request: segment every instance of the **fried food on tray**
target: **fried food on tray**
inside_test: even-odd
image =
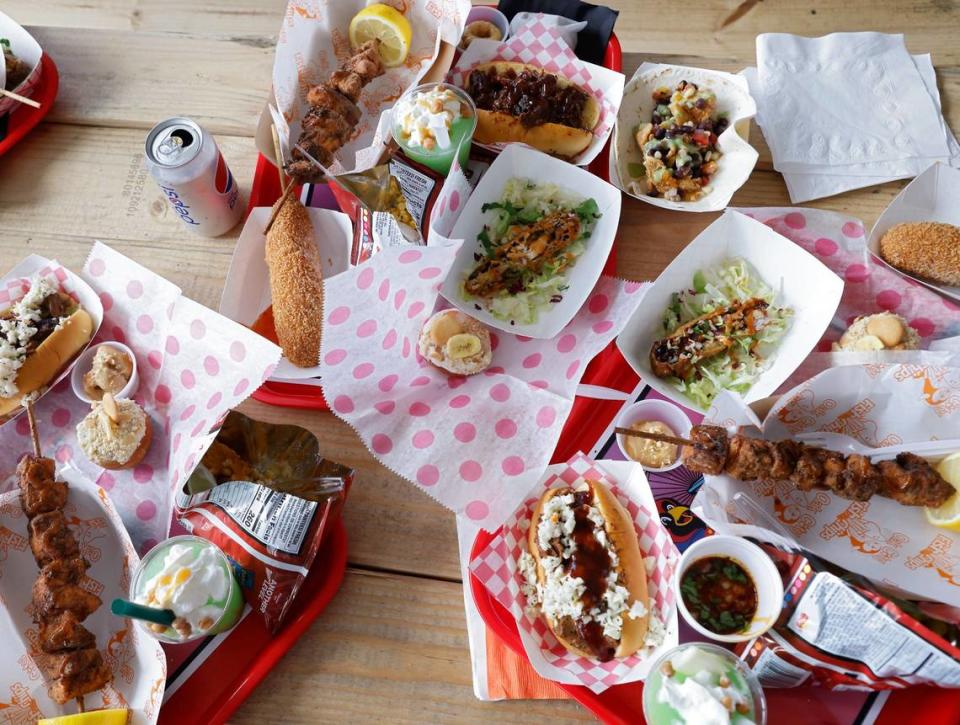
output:
[[[889,229],[879,240],[880,256],[891,265],[904,272],[943,285],[960,286],[960,228],[950,224],[935,222],[915,222],[897,224]]]
[[[312,367],[319,364],[323,299],[323,267],[319,251],[314,240],[314,229],[307,209],[297,199],[288,199],[276,213],[275,222],[267,234],[265,250],[269,274],[274,321],[278,339],[286,358],[297,367]]]
[[[17,469],[22,505],[30,520],[28,525],[31,549],[41,570],[33,586],[32,593],[34,621],[39,625],[39,646],[44,655],[36,660],[48,682],[48,692],[53,700],[62,704],[100,689],[112,679],[112,672],[97,648],[94,636],[81,622],[100,607],[101,600],[83,587],[82,582],[89,564],[81,556],[77,540],[67,525],[62,509],[66,502],[67,483],[55,481],[55,464],[53,460],[29,454],[20,461]],[[49,510],[38,512],[27,505],[39,500],[60,504]],[[50,497],[42,496],[44,487],[49,487],[58,493]]]
[[[883,312],[870,315],[857,317],[843,334],[838,342],[833,343],[832,348],[835,352],[853,351],[858,352],[888,350],[916,350],[920,348],[920,335],[907,322],[903,317],[891,312]]]
[[[901,453],[893,460],[872,463],[868,456],[856,454],[848,455],[787,440],[776,442],[736,435],[730,436],[724,427],[701,425],[693,427],[689,436],[693,444],[684,446],[682,453],[685,466],[692,471],[712,475],[725,474],[743,481],[788,481],[801,490],[826,489],[850,500],[865,501],[876,495],[890,498],[903,505],[937,507],[943,504],[955,491],[954,487],[944,480],[926,460],[912,453]]]
[[[325,166],[332,165],[335,154],[352,136],[362,114],[357,105],[362,89],[375,78],[383,74],[384,68],[379,49],[379,41],[373,39],[363,44],[327,81],[312,88],[306,96],[311,107],[302,121],[300,137],[291,151],[291,160],[285,164],[285,171],[299,183],[319,182],[324,176],[323,170],[317,167],[304,152]]]
[[[682,79],[673,91],[666,87],[658,87],[651,96],[656,104],[650,121],[637,130],[635,140],[643,155],[648,195],[675,201],[695,201],[708,192],[711,178],[716,172],[722,155],[717,146],[718,136],[730,125],[725,115],[717,113],[717,98],[713,92]]]

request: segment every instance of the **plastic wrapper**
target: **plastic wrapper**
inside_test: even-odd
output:
[[[784,578],[784,608],[774,628],[761,636],[737,647],[737,651],[766,687],[792,687],[814,685],[831,689],[883,690],[918,685],[960,688],[960,649],[941,635],[956,636],[956,628],[942,622],[930,622],[930,628],[872,587],[859,580],[852,582],[827,569],[822,562],[812,562],[803,557],[768,549],[778,563]]]
[[[258,421],[231,411],[199,466],[177,497],[177,513],[180,523],[195,535],[211,540],[229,557],[247,603],[262,617],[268,629],[275,634],[280,628],[321,547],[330,524],[339,516],[353,473],[351,469],[321,458],[317,438],[305,429],[290,425],[276,425]]]

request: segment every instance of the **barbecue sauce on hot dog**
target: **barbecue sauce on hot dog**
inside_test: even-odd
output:
[[[574,492],[574,501],[573,508],[575,523],[572,538],[576,545],[576,549],[570,559],[563,562],[564,569],[573,577],[579,577],[584,581],[585,590],[582,596],[584,612],[603,606],[603,594],[606,589],[608,577],[613,567],[608,550],[597,539],[595,532],[596,526],[588,517],[589,508],[593,501],[592,489]],[[603,634],[603,627],[595,619],[587,622],[582,619],[576,619],[576,627],[588,650],[600,661],[605,662],[613,659],[618,644]]]

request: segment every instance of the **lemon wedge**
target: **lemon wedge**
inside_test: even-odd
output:
[[[37,725],[125,725],[128,717],[128,709],[106,709],[37,720]]]
[[[937,471],[943,479],[952,485],[957,489],[957,493],[949,497],[945,503],[936,508],[925,507],[925,513],[929,522],[937,527],[960,532],[960,452],[956,452],[945,458],[938,464]]]
[[[381,40],[380,54],[385,66],[394,67],[401,65],[408,55],[412,38],[412,30],[408,21],[397,9],[381,3],[377,3],[368,6],[354,16],[349,26],[349,38],[351,45],[355,50],[369,40],[376,39]]]

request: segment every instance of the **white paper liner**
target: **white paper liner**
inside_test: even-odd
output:
[[[64,513],[80,545],[81,554],[92,564],[83,581],[83,587],[100,597],[103,603],[83,624],[96,636],[97,645],[114,675],[114,681],[104,689],[83,698],[87,709],[129,707],[133,725],[147,725],[157,722],[166,678],[166,659],[158,641],[140,632],[130,619],[113,616],[109,609],[113,598],[127,598],[131,576],[139,560],[123,524],[108,495],[77,472],[66,470],[57,474],[70,485],[68,501]],[[47,683],[33,658],[45,656],[36,647],[38,630],[32,619],[31,590],[39,571],[30,548],[27,519],[21,508],[17,491],[0,494],[0,638],[5,648],[0,661],[0,700],[4,723],[31,723],[38,719],[77,712],[76,702],[58,706],[47,695]]]
[[[662,316],[675,292],[690,288],[695,271],[713,267],[729,258],[742,258],[751,264],[760,278],[777,291],[775,305],[792,308],[794,314],[767,367],[743,397],[747,403],[770,396],[815,347],[832,320],[843,293],[843,281],[815,257],[763,224],[734,210],[729,211],[699,234],[671,263],[653,284],[644,301],[626,326],[617,343],[626,360],[645,381],[662,395],[688,408],[705,412],[665,380],[658,377],[651,370],[649,356],[651,344],[662,335]]]
[[[761,523],[738,524],[732,499],[737,492],[745,493],[779,522],[799,545],[827,560],[886,585],[892,585],[923,598],[955,604],[960,596],[960,533],[934,527],[927,521],[922,507],[905,506],[878,495],[866,502],[849,501],[824,490],[802,491],[787,483],[746,483],[724,476],[709,476],[693,504],[693,511],[719,533],[770,539]],[[872,447],[955,437],[960,427],[960,369],[927,366],[877,364],[832,368],[783,395],[764,420],[762,437],[779,441],[807,431],[831,431],[846,434]],[[751,424],[742,402],[726,393],[716,400],[706,419],[729,427]]]
[[[661,208],[695,212],[718,211],[725,208],[736,191],[746,182],[758,159],[758,153],[745,139],[749,129],[749,121],[756,113],[756,106],[743,77],[719,71],[654,63],[642,63],[625,87],[623,100],[618,114],[610,156],[609,170],[611,182],[629,195]],[[726,114],[731,124],[718,138],[717,146],[723,155],[718,161],[718,171],[710,180],[710,191],[695,201],[675,201],[649,195],[644,192],[645,181],[632,179],[628,169],[629,164],[643,164],[643,153],[636,144],[635,129],[649,122],[655,106],[651,95],[656,88],[663,86],[673,89],[683,79],[713,91],[717,97],[717,111]]]
[[[22,96],[32,97],[41,77],[41,58],[43,52],[39,44],[28,31],[3,12],[0,12],[0,38],[5,38],[10,41],[10,47],[14,54],[32,68],[28,77],[12,90]],[[0,117],[19,108],[22,104],[16,100],[6,97],[0,97]],[[5,64],[0,63],[0,88],[4,88],[6,79]]]
[[[654,499],[640,465],[629,462],[604,461],[601,465],[579,452],[565,464],[551,466],[534,486],[526,491],[524,501],[504,523],[503,528],[470,564],[470,569],[497,601],[509,610],[516,620],[525,653],[538,674],[553,681],[584,686],[599,694],[613,685],[644,680],[655,659],[678,643],[678,623],[675,594],[672,581],[679,559],[679,552],[660,521]],[[634,655],[604,663],[569,653],[559,642],[536,611],[527,609],[527,601],[521,590],[525,580],[518,567],[519,556],[527,549],[527,533],[533,511],[539,498],[546,489],[576,485],[586,479],[599,481],[607,486],[632,516],[641,550],[647,559],[647,581],[651,618],[656,617],[663,626],[665,636],[658,644],[645,646]]]

